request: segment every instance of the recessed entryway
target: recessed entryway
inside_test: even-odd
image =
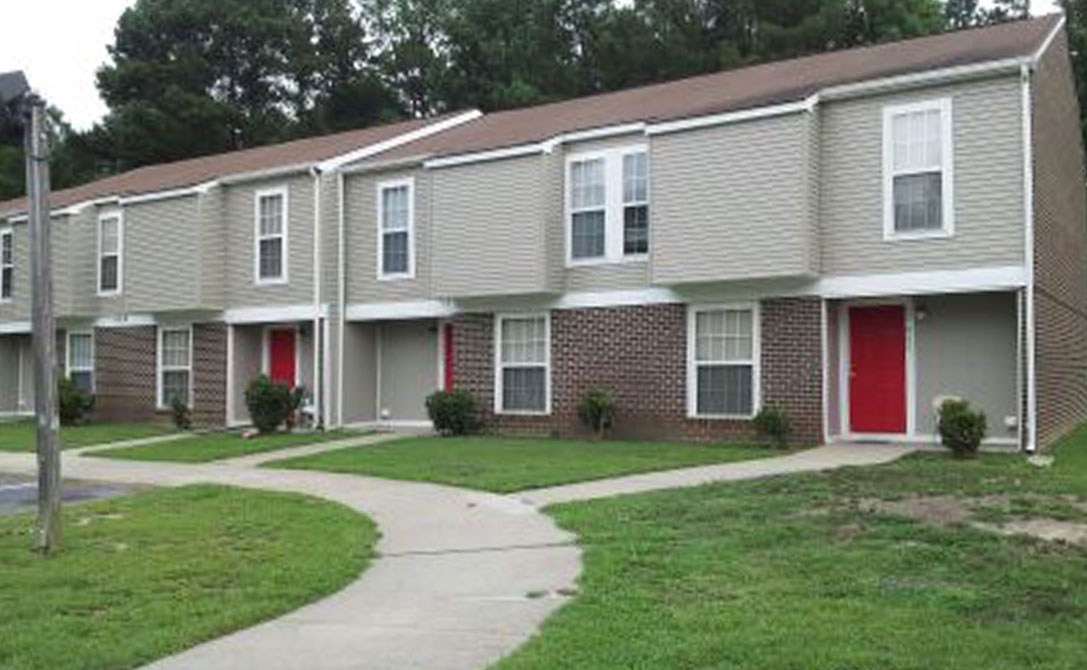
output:
[[[906,310],[902,304],[855,306],[848,308],[849,334],[848,382],[849,394],[849,423],[852,433],[903,434],[907,433]]]

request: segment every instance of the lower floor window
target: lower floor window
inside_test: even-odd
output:
[[[69,333],[68,342],[68,378],[78,388],[88,393],[94,393],[94,342],[92,333]]]
[[[693,395],[691,409],[693,415],[712,417],[749,417],[755,413],[757,393],[757,315],[755,306],[692,309],[688,335],[692,341],[688,371],[691,378],[690,391]]]
[[[503,412],[545,413],[549,411],[549,353],[550,345],[549,320],[546,315],[498,317],[496,330],[497,364],[497,378],[496,411]]]
[[[191,330],[187,328],[164,329],[160,329],[159,346],[159,386],[160,390],[159,403],[160,407],[170,407],[176,399],[188,405],[191,400]]]

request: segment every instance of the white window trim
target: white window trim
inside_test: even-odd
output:
[[[289,284],[289,258],[290,254],[289,233],[289,188],[285,185],[256,191],[254,195],[254,236],[253,240],[254,282],[257,286],[275,285]],[[279,237],[282,241],[281,264],[281,277],[262,278],[260,270],[261,255],[260,250],[260,244],[263,239],[273,239]],[[261,216],[260,205],[263,198],[279,196],[282,202],[281,213],[281,234],[277,236],[261,236]]]
[[[14,231],[11,227],[0,229],[0,254],[2,254],[2,249],[4,238],[10,239],[12,254],[11,263],[4,263],[0,256],[0,304],[13,302],[15,294],[15,246]],[[11,275],[12,279],[10,296],[6,297],[2,296],[2,276],[3,270],[11,268]]]
[[[413,176],[393,180],[381,181],[376,185],[377,235],[377,252],[376,273],[378,281],[391,281],[411,279],[415,278],[416,262],[415,225],[415,180]],[[408,267],[406,272],[388,273],[384,272],[383,259],[385,231],[383,217],[383,196],[385,191],[406,186],[408,205],[407,230]]]
[[[122,295],[124,286],[124,269],[125,229],[123,211],[118,209],[101,213],[97,220],[96,236],[97,240],[96,269],[96,283],[97,295],[101,297],[113,297]],[[117,254],[117,289],[102,290],[102,263],[103,259],[102,240],[102,230],[104,222],[116,218],[118,243]]]
[[[572,153],[566,156],[563,185],[564,197],[564,220],[566,247],[566,266],[572,267],[647,261],[649,253],[624,255],[624,238],[623,157],[628,154],[645,153],[647,186],[646,199],[643,203],[649,208],[650,226],[652,231],[652,213],[649,184],[652,178],[652,168],[647,144],[634,144],[615,148]],[[572,171],[573,163],[603,159],[604,165],[605,200],[604,204],[605,220],[605,252],[603,256],[594,258],[573,258],[573,232],[572,217],[574,212],[571,199]],[[650,251],[653,242],[650,238]]]
[[[493,345],[494,353],[494,413],[501,415],[524,416],[549,416],[552,412],[552,406],[551,323],[550,312],[527,312],[523,313],[508,313],[496,314],[494,318]],[[544,361],[543,365],[545,372],[545,409],[541,411],[513,410],[505,410],[503,406],[503,374],[504,365],[501,358],[502,325],[505,320],[514,319],[533,319],[544,318],[546,343]],[[526,364],[511,364],[511,367],[526,367]]]
[[[888,241],[928,239],[953,237],[955,228],[954,213],[954,162],[953,117],[951,98],[941,98],[883,107],[883,240]],[[937,110],[941,112],[941,126],[942,228],[938,230],[901,232],[895,232],[893,183],[896,175],[893,162],[894,155],[893,120],[898,114]]]
[[[95,369],[95,353],[96,345],[94,332],[91,328],[86,330],[71,330],[67,332],[65,357],[66,361],[65,373],[65,377],[70,380],[72,372],[89,372],[91,376],[91,391],[95,392],[97,385],[97,377]],[[90,367],[75,367],[72,358],[73,347],[72,346],[72,339],[77,336],[89,336],[91,345],[90,348],[90,354],[91,360]]]
[[[163,396],[163,374],[167,371],[188,371],[188,383],[187,404],[191,410],[194,403],[194,387],[193,356],[195,345],[192,324],[186,325],[160,325],[157,332],[156,361],[156,407],[160,410],[170,409]],[[187,331],[189,338],[189,358],[187,368],[173,366],[168,368],[163,365],[163,346],[164,332],[170,332],[181,331]]]
[[[761,318],[760,305],[757,301],[714,304],[689,305],[687,312],[687,417],[694,419],[727,420],[750,420],[760,411],[762,403],[761,390]],[[697,313],[719,311],[723,310],[750,310],[752,314],[752,412],[748,414],[700,414],[698,410],[697,393],[696,327]]]

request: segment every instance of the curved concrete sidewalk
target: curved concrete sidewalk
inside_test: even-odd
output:
[[[828,446],[782,457],[645,474],[501,496],[435,485],[328,473],[253,468],[258,462],[284,456],[285,451],[203,465],[139,462],[64,455],[64,477],[170,486],[206,482],[309,494],[336,501],[371,516],[381,529],[380,555],[358,580],[331,596],[269,622],[222,637],[147,666],[155,670],[298,669],[313,670],[476,669],[486,667],[527,640],[573,588],[580,569],[580,553],[571,535],[558,529],[538,508],[547,504],[708,483],[888,462],[909,453],[910,449],[866,446]],[[0,453],[0,472],[33,473],[36,466],[33,454]]]

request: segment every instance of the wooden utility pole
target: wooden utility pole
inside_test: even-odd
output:
[[[60,463],[58,432],[55,323],[53,309],[53,283],[51,261],[51,229],[48,203],[50,190],[48,149],[46,135],[45,102],[32,93],[24,98],[24,127],[27,170],[28,218],[30,233],[32,288],[32,317],[38,466],[38,519],[36,548],[46,556],[60,549],[62,538]]]

